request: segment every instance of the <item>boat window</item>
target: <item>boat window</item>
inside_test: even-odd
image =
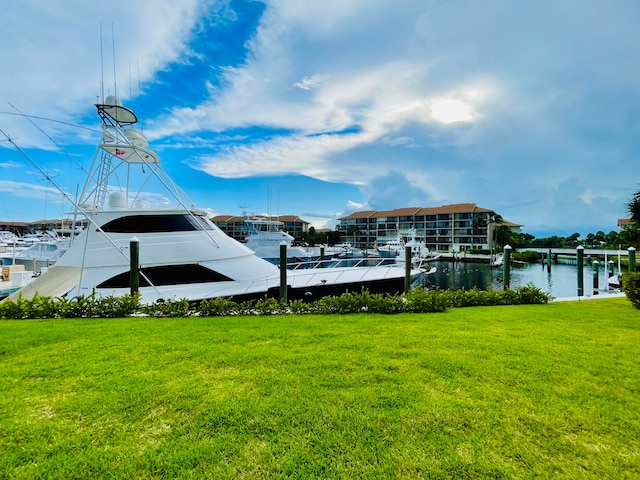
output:
[[[117,218],[109,222],[102,226],[103,232],[120,233],[142,233],[165,232],[188,231],[201,230],[204,228],[201,222],[196,221],[190,215],[180,214],[158,214],[154,215],[131,215]]]
[[[229,277],[197,264],[184,264],[182,265],[170,265],[142,268],[139,280],[140,287],[146,287],[151,286],[147,279],[155,286],[175,285],[232,281]],[[96,288],[130,288],[130,274],[128,271],[115,276],[96,286]]]
[[[200,215],[192,215],[194,216],[189,216],[190,221],[195,224],[195,225],[197,229],[212,230],[214,229],[213,224],[206,218]]]

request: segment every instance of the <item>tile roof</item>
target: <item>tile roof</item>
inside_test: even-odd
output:
[[[462,203],[460,204],[453,204],[436,207],[408,207],[382,211],[369,210],[365,211],[355,212],[345,217],[338,218],[340,220],[375,217],[375,218],[397,216],[431,215],[440,214],[466,213],[470,212],[477,213],[490,213],[494,210],[479,207],[474,203]]]

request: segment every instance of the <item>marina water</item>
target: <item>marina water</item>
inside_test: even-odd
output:
[[[479,289],[484,290],[491,288],[498,290],[504,289],[503,268],[492,268],[487,264],[444,261],[436,261],[429,264],[437,267],[437,271],[433,274],[427,276],[425,280],[426,287],[457,290],[463,288],[470,289],[475,286]],[[510,271],[510,289],[526,285],[530,283],[556,298],[576,297],[578,293],[577,272],[577,265],[554,264],[549,271],[546,265],[537,264],[512,265]],[[584,289],[583,296],[592,296],[594,291],[593,286],[593,267],[585,264],[583,277]],[[604,293],[607,288],[607,273],[600,267],[598,281],[599,289]]]

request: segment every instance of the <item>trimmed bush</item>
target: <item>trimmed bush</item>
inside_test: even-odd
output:
[[[629,300],[636,309],[640,309],[640,272],[624,272],[621,277],[621,283],[622,289]]]
[[[379,313],[383,314],[444,312],[448,308],[524,304],[540,304],[549,302],[550,296],[530,283],[512,290],[492,290],[482,291],[476,288],[468,290],[425,290],[419,287],[405,295],[373,294],[363,288],[360,293],[346,292],[339,296],[326,296],[315,302],[295,300],[285,304],[276,299],[265,297],[261,299],[237,303],[227,298],[213,298],[194,304],[185,299],[175,300],[166,300],[147,305],[141,305],[139,293],[117,297],[99,297],[94,294],[70,299],[35,296],[31,301],[20,297],[15,301],[6,300],[0,303],[0,318],[8,319],[55,318],[118,318],[139,314],[155,317],[187,317],[195,315],[204,316],[305,314],[317,313],[324,314]],[[636,273],[636,287],[628,287],[629,292],[635,292],[637,305],[640,309],[640,282]]]

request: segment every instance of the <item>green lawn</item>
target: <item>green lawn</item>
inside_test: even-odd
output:
[[[0,478],[201,478],[224,479],[259,478],[613,478],[640,478],[640,313],[624,298],[540,305],[454,309],[438,314],[239,317],[164,319],[143,318],[74,320],[0,321]]]

